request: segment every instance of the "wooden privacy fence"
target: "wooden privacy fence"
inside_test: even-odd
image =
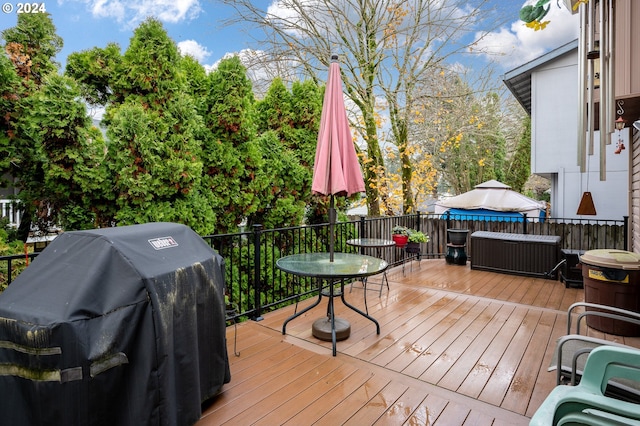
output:
[[[537,235],[553,235],[561,237],[561,248],[585,251],[604,248],[613,249],[627,250],[627,236],[628,222],[626,217],[621,220],[600,220],[586,219],[552,218],[541,220],[494,220],[490,221],[484,220],[480,217],[467,216],[463,219],[459,219],[454,216],[436,215],[418,213],[414,215],[368,219],[361,217],[360,234],[370,238],[379,238],[390,239],[393,226],[400,225],[419,230],[430,236],[430,241],[423,244],[422,256],[436,258],[445,256],[447,248],[447,229],[465,229],[469,231],[467,238],[467,256],[472,257],[469,237],[473,232],[480,231]]]

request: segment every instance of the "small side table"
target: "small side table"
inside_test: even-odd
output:
[[[364,250],[369,249],[375,249],[375,257],[385,259],[382,253],[385,248],[393,247],[396,245],[394,241],[374,238],[358,238],[356,239],[351,239],[346,241],[346,244],[351,246],[358,247]],[[389,290],[389,286],[387,274],[385,269],[380,283],[379,296],[381,296],[385,281],[388,290]],[[362,280],[364,291],[367,292],[367,277],[363,277]],[[352,282],[350,290],[351,291],[353,287],[353,283]],[[365,295],[365,307],[366,305],[366,293]]]

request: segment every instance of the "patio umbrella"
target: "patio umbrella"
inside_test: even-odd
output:
[[[363,192],[365,188],[362,174],[353,143],[349,126],[344,102],[340,69],[337,55],[333,55],[331,59],[328,81],[326,86],[316,151],[312,189],[312,193],[330,196],[329,220],[330,226],[330,261],[333,261],[334,247],[334,227],[336,219],[334,204],[334,195],[348,195]]]

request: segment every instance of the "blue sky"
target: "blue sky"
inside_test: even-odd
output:
[[[41,2],[52,16],[58,33],[64,39],[64,47],[57,60],[64,64],[67,56],[73,52],[103,46],[110,42],[117,42],[124,52],[135,28],[146,16],[153,15],[162,21],[170,36],[184,52],[190,53],[204,65],[210,67],[228,53],[238,52],[252,47],[240,28],[222,26],[222,20],[229,17],[232,12],[230,8],[210,0],[50,0]],[[512,69],[533,59],[549,50],[575,39],[578,33],[577,19],[551,1],[550,24],[544,31],[535,32],[525,27],[518,19],[518,11],[525,2],[521,0],[492,0],[492,6],[497,5],[500,11],[513,19],[491,35],[481,47],[494,53],[490,56],[497,62],[502,72]],[[16,25],[18,2],[0,0],[4,4],[0,18],[0,30]],[[275,9],[279,2],[271,0],[260,0]],[[5,8],[14,10],[7,14]]]
[[[103,47],[110,42],[117,42],[125,51],[134,30],[145,17],[152,15],[160,19],[174,42],[192,47],[194,55],[204,64],[212,63],[220,59],[225,53],[240,50],[246,47],[238,35],[231,29],[223,29],[220,20],[228,16],[231,11],[227,8],[209,1],[187,0],[51,0],[42,2],[51,15],[58,33],[64,39],[64,47],[57,59],[63,64],[70,53],[95,47]],[[0,13],[0,30],[16,25],[18,2],[10,1],[13,6],[13,13]]]

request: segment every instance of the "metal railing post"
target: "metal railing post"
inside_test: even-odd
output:
[[[366,224],[365,217],[361,215],[359,222],[359,238],[369,238],[367,237],[365,228]],[[364,254],[364,247],[360,247],[360,251],[359,249],[360,254]]]
[[[8,267],[8,281],[7,285],[11,284],[12,280],[12,264],[11,259],[10,257],[7,261]]]
[[[261,238],[263,226],[260,224],[253,224],[254,264],[253,280],[254,288],[254,314],[251,319],[255,321],[260,321],[264,318],[261,315],[261,290],[262,286],[261,273]]]

